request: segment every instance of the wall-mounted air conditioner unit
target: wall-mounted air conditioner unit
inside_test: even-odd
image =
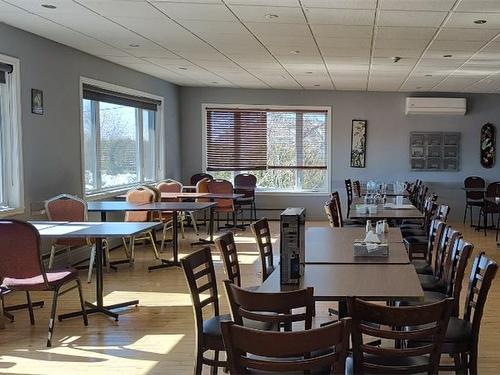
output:
[[[466,111],[466,98],[450,98],[428,97],[406,97],[405,114],[408,115],[465,115]]]

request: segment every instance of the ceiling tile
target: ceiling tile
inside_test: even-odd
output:
[[[257,6],[247,6],[243,5],[239,6],[231,6],[231,8],[238,18],[245,22],[281,23],[305,23],[305,19],[302,11],[297,2],[297,7],[279,7]],[[269,15],[276,16],[276,18],[268,18]]]
[[[311,25],[312,31],[316,37],[328,37],[351,38],[366,38],[370,39],[372,36],[373,26],[364,26],[334,25]]]
[[[375,45],[374,45],[376,49],[415,49],[422,50],[427,46],[428,42],[427,40],[419,39],[411,39],[407,40],[403,39],[378,39],[378,36],[375,41]]]
[[[337,9],[315,8],[306,8],[306,15],[310,24],[343,25],[372,25],[374,21],[375,12],[374,10],[346,9]]]
[[[249,22],[244,24],[256,35],[265,37],[268,36],[300,36],[305,37],[310,36],[310,32],[308,27],[304,24],[290,24],[268,23],[255,23]]]
[[[436,40],[430,45],[429,50],[432,51],[436,50],[439,51],[455,51],[474,52],[481,48],[486,43],[483,41],[446,41]]]
[[[235,17],[224,5],[220,4],[185,3],[171,3],[154,1],[153,4],[171,17],[177,20],[191,20],[214,21],[235,21]]]
[[[378,26],[389,26],[412,27],[438,27],[444,20],[447,14],[446,12],[440,12],[412,11],[414,12],[406,11],[394,11],[386,10],[384,11],[380,11],[378,19]]]
[[[446,27],[441,29],[437,37],[437,40],[462,41],[487,41],[491,39],[500,33],[500,29],[474,29],[472,28],[468,29],[458,28]]]
[[[454,12],[450,17],[446,25],[448,27],[465,28],[494,29],[500,29],[500,13],[462,13]],[[487,23],[480,25],[474,23],[475,20],[486,20]]]
[[[356,38],[358,39],[346,38],[326,38],[322,37],[320,38],[316,38],[318,44],[321,48],[325,47],[326,48],[332,47],[337,48],[351,48],[354,46],[361,49],[371,48],[371,39],[364,39]]]
[[[429,11],[447,11],[451,10],[456,0],[379,0],[379,5],[380,9],[399,10],[406,10]]]
[[[349,9],[376,9],[376,0],[302,0],[303,7],[310,8],[316,7],[321,8],[326,8]]]
[[[462,0],[458,5],[456,9],[457,12],[474,12],[479,10],[482,12],[489,12],[500,13],[500,2],[497,0]]]
[[[145,19],[165,18],[165,16],[153,6],[150,3],[144,2],[129,1],[125,2],[122,0],[88,0],[83,3],[86,7],[99,14],[110,18],[117,17],[131,17]]]
[[[270,2],[269,0],[225,0],[226,4],[231,5],[243,5],[264,6],[269,6]],[[272,5],[275,6],[290,7],[294,7],[298,6],[298,1],[296,0],[272,0]],[[215,0],[214,1],[218,2],[221,0]]]
[[[430,27],[394,27],[380,26],[376,28],[376,35],[377,39],[385,39],[390,40],[394,39],[413,40],[430,40],[436,32],[438,28]]]

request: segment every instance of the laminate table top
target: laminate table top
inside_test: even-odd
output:
[[[360,240],[364,239],[366,233],[364,228],[341,228],[319,227],[308,227],[305,233],[305,262],[309,264],[408,264],[410,262],[399,228],[389,228],[389,232],[380,239],[387,240],[389,248],[389,257],[354,257],[353,244],[355,240]]]
[[[313,286],[315,301],[334,301],[343,300],[347,297],[357,297],[375,301],[387,301],[407,299],[412,300],[421,300],[424,294],[413,264],[381,264],[377,265],[367,264],[305,264],[304,273],[298,285],[280,285],[280,270],[278,266],[274,271],[258,289],[259,292],[276,292],[294,290]]]
[[[425,215],[421,212],[414,206],[410,208],[390,208],[386,207],[382,204],[377,204],[377,213],[372,213],[360,212],[356,210],[356,204],[363,204],[363,200],[360,198],[355,199],[351,205],[349,213],[349,218],[354,219],[369,219],[373,220],[388,219],[394,219],[398,220],[409,219],[422,219]],[[408,200],[404,198],[403,203],[405,206],[410,204]],[[394,199],[389,199],[387,203],[390,204],[394,204]]]
[[[92,238],[129,237],[161,227],[163,223],[157,222],[66,222],[57,224],[52,226],[46,222],[29,221],[39,232],[41,237],[60,238]]]

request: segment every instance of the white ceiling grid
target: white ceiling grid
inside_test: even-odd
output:
[[[351,90],[366,91],[407,91],[499,92],[500,88],[500,0],[172,0],[0,0],[0,21],[130,68],[185,86],[207,86],[257,88]],[[54,5],[56,9],[47,9],[44,4]],[[487,20],[482,25],[475,20]]]

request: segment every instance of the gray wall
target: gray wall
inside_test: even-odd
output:
[[[441,196],[441,201],[452,205],[452,218],[456,220],[462,215],[464,194],[460,189],[464,178],[469,175],[479,175],[490,181],[500,179],[500,164],[491,169],[481,168],[479,160],[479,143],[480,127],[488,121],[500,126],[497,121],[500,117],[500,96],[484,94],[440,94],[440,96],[466,96],[468,103],[468,111],[466,116],[405,116],[404,111],[404,99],[411,94],[402,93],[311,91],[289,90],[257,90],[210,88],[192,88],[182,87],[180,96],[181,110],[182,170],[183,180],[187,182],[191,174],[201,171],[202,161],[202,130],[201,103],[212,103],[298,105],[323,105],[332,107],[332,169],[333,189],[337,189],[344,193],[343,181],[346,177],[365,181],[370,179],[387,180],[414,180],[418,178],[428,182],[432,189]],[[460,172],[410,172],[409,167],[408,146],[410,131],[458,131],[462,133],[461,154]],[[364,119],[368,121],[367,148],[367,159],[366,168],[361,169],[349,167],[351,119]],[[257,198],[259,207],[294,206],[306,206],[309,218],[324,217],[322,207],[325,197],[309,196],[278,197],[262,195]],[[438,96],[434,93],[427,96]]]
[[[179,108],[178,87],[170,83],[106,61],[40,37],[0,23],[0,54],[16,57],[20,60],[23,151],[24,169],[25,203],[28,210],[31,202],[37,202],[63,192],[82,196],[81,164],[79,76],[91,78],[165,97],[164,119],[165,123],[166,175],[176,177],[180,176],[179,131]],[[30,93],[33,87],[44,91],[44,116],[31,114]]]

